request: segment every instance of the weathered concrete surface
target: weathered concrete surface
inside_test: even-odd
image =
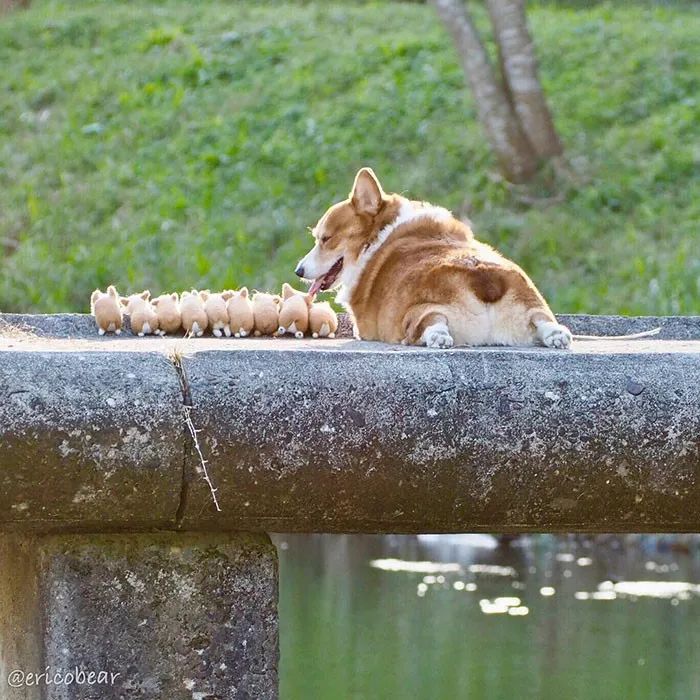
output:
[[[52,339],[24,352],[0,351],[0,526],[15,527],[85,529],[165,527],[171,524],[179,502],[184,453],[181,388],[177,376],[167,358],[155,353],[113,353],[51,352]]]
[[[276,550],[265,535],[206,535],[165,534],[23,538],[19,536],[6,537],[0,547],[0,696],[5,700],[181,700],[228,698],[268,699],[277,697],[278,632]],[[79,670],[117,674],[91,684],[76,675],[75,682],[40,683],[11,689],[7,674],[15,668],[26,673],[43,673],[48,666],[52,678]]]
[[[22,400],[5,386],[27,386],[40,397],[39,410],[24,412],[25,430],[4,429],[15,442],[11,450],[0,450],[1,522],[4,527],[64,530],[87,521],[91,529],[148,528],[393,532],[486,531],[699,531],[700,521],[700,319],[629,319],[627,324],[614,320],[571,323],[578,333],[639,331],[661,324],[663,339],[576,342],[573,352],[494,348],[439,351],[349,340],[223,339],[98,339],[91,324],[88,337],[73,330],[72,338],[7,334],[0,339],[1,397]],[[83,450],[64,463],[64,476],[72,489],[44,494],[45,470],[57,485],[56,458],[66,437],[61,409],[68,406],[77,423],[136,426],[136,436],[153,427],[150,411],[124,407],[113,412],[103,408],[107,394],[98,368],[112,368],[114,386],[121,386],[124,372],[146,377],[140,396],[161,419],[156,432],[161,441],[144,465],[137,450],[118,447],[117,433],[91,431],[98,446],[117,444],[119,468],[132,491],[122,490],[112,504],[109,497],[122,484],[116,471],[110,482],[100,478],[100,463]],[[192,416],[223,510],[215,512],[182,418],[182,403],[192,404]],[[72,499],[86,478],[98,490],[99,499],[81,509]],[[17,519],[14,493],[26,493],[36,491],[30,512]],[[38,369],[50,364],[66,369],[59,383],[44,378]],[[76,373],[91,378],[80,392],[64,395]],[[0,420],[16,419],[6,401],[0,402]],[[39,516],[34,508],[49,499],[50,516]],[[181,377],[168,353],[180,356]],[[36,440],[50,456],[42,463]],[[32,458],[11,457],[31,449]],[[97,411],[101,421],[84,421]]]
[[[627,316],[577,315],[561,314],[557,316],[560,321],[570,327],[573,333],[593,335],[623,335],[661,327],[660,339],[676,339],[681,340],[700,339],[700,316],[684,316],[662,317],[651,316],[631,317]],[[109,336],[102,338],[96,338],[94,318],[87,314],[0,314],[0,336],[3,323],[27,330],[41,336],[60,338],[76,338],[89,337],[99,341],[122,340],[128,339],[128,318],[125,318],[125,333],[119,337]],[[352,337],[352,326],[346,314],[339,314],[340,323],[338,337]]]
[[[199,353],[183,362],[211,475],[219,488],[222,513],[214,513],[200,479],[192,479],[184,527],[256,527],[279,531],[305,530],[378,532],[480,530],[700,530],[700,354],[653,354],[577,355],[532,351],[354,353]]]

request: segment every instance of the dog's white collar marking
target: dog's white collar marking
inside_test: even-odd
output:
[[[452,214],[447,209],[427,203],[416,203],[405,199],[401,204],[397,218],[380,230],[375,240],[363,250],[355,263],[351,265],[344,265],[340,278],[340,288],[336,296],[336,301],[348,307],[354,289],[366,265],[379,248],[383,245],[391,234],[400,226],[411,221],[422,218],[428,218],[438,221],[444,221],[452,218]]]

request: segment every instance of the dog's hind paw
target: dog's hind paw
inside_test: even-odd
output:
[[[454,343],[453,339],[449,332],[448,326],[444,323],[440,322],[427,327],[423,333],[421,340],[425,346],[435,348],[451,348]]]
[[[545,347],[560,349],[566,349],[570,348],[573,339],[570,330],[565,326],[555,322],[547,321],[537,325],[537,333],[540,340]]]

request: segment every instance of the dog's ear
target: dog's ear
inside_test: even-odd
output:
[[[385,195],[380,183],[371,168],[366,167],[359,170],[356,176],[350,196],[351,203],[357,212],[363,214],[376,215],[382,207]]]

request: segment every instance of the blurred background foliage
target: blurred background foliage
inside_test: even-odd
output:
[[[0,16],[0,308],[4,311],[86,311],[90,290],[114,281],[121,291],[236,287],[272,288],[293,277],[294,263],[311,245],[307,230],[330,204],[346,195],[357,167],[371,164],[387,189],[437,202],[472,220],[477,235],[520,262],[540,286],[556,312],[700,314],[700,6],[691,2],[529,2],[529,20],[538,46],[543,84],[573,173],[565,180],[545,171],[535,184],[517,188],[498,177],[451,41],[430,7],[416,2],[235,2],[36,0],[29,9]],[[488,27],[483,7],[472,1],[481,28]]]

